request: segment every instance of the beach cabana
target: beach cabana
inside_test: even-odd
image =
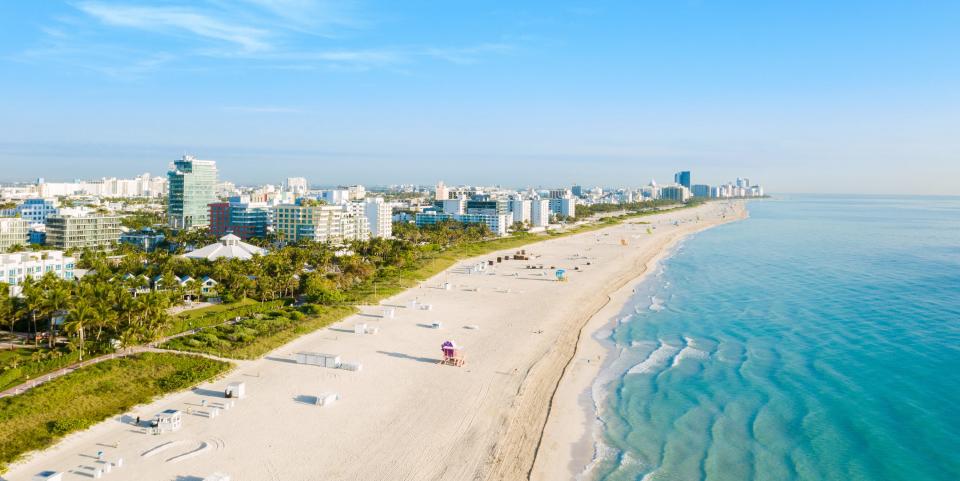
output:
[[[236,398],[241,399],[245,397],[245,382],[233,382],[228,384],[228,385],[224,392],[226,398]]]
[[[300,352],[295,355],[297,363],[314,365],[331,368],[339,368],[341,364],[340,356],[328,354],[311,352]]]
[[[321,407],[325,407],[331,405],[340,399],[339,393],[326,392],[328,393],[322,393],[316,396],[316,405]]]
[[[354,327],[354,333],[357,334],[364,334],[366,333],[367,325],[366,323],[356,323]]]
[[[339,367],[342,369],[350,371],[358,372],[362,370],[363,366],[362,362],[342,362]]]
[[[165,432],[173,432],[179,430],[182,425],[182,413],[178,410],[172,409],[168,409],[157,414],[151,422],[151,426],[157,434]]]

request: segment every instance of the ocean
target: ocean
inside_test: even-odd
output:
[[[606,339],[614,353],[592,389],[598,413],[597,458],[582,478],[603,480],[740,481],[834,480],[839,481],[952,481],[960,479],[960,198],[817,196],[785,196],[749,203],[750,219],[707,230],[686,240],[640,286],[613,328],[598,335]]]

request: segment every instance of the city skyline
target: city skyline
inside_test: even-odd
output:
[[[799,5],[604,2],[585,4],[535,2],[507,7],[461,4],[457,9],[372,2],[249,0],[228,8],[219,2],[17,2],[0,21],[0,86],[6,93],[0,116],[0,181],[30,181],[41,164],[65,180],[78,177],[129,176],[149,171],[184,152],[219,161],[226,178],[250,184],[299,175],[336,183],[478,183],[617,185],[624,178],[669,180],[676,168],[690,169],[714,184],[730,172],[750,172],[778,192],[960,194],[960,149],[952,131],[957,122],[960,67],[951,52],[960,39],[955,28],[960,12],[956,4],[905,5],[892,2],[811,2]]]

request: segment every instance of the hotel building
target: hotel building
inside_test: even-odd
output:
[[[30,227],[29,222],[21,218],[9,217],[0,218],[0,252],[4,252],[14,245],[26,246],[29,242],[29,231]]]
[[[505,236],[512,219],[512,215],[465,214],[453,214],[442,212],[425,212],[416,214],[416,225],[420,227],[434,225],[444,221],[455,221],[465,223],[476,223],[485,224],[493,234],[500,236]]]
[[[660,199],[667,200],[671,200],[681,202],[686,202],[690,197],[690,191],[685,186],[679,185],[663,186],[660,191]]]
[[[338,244],[355,240],[365,240],[369,238],[370,230],[366,217],[362,215],[363,205],[356,207],[337,205],[317,205],[309,203],[305,205],[301,203],[280,205],[275,208],[274,224],[277,235],[280,240],[287,243],[293,243],[305,240]]]
[[[370,237],[375,238],[392,238],[392,209],[390,205],[386,203],[382,197],[366,199],[364,203],[364,214],[369,224]]]
[[[231,233],[244,240],[255,238],[265,238],[272,223],[273,214],[267,202],[252,202],[249,195],[230,197],[228,202],[219,202],[210,204],[210,234],[218,238]]]
[[[113,246],[118,242],[120,235],[120,217],[116,216],[93,214],[82,210],[64,209],[59,213],[48,217],[46,228],[46,244],[59,249],[88,248],[96,248]]]
[[[65,255],[62,251],[43,251],[39,252],[31,252],[0,254],[0,280],[10,285],[10,296],[18,296],[21,291],[21,286],[27,277],[38,279],[48,273],[52,273],[61,279],[70,280],[74,279],[74,270],[76,259]]]
[[[201,160],[186,155],[181,159],[174,161],[168,176],[168,221],[171,228],[178,229],[189,229],[209,226],[209,204],[217,202],[217,169],[215,161]]]
[[[57,213],[58,209],[55,200],[39,198],[31,198],[26,200],[15,208],[0,210],[0,216],[18,216],[32,224],[45,224],[48,216]]]

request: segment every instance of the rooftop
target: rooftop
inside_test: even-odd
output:
[[[232,234],[228,234],[220,238],[219,242],[184,254],[184,258],[214,260],[221,258],[249,260],[255,255],[264,255],[266,250],[247,243],[242,242],[240,238]]]

